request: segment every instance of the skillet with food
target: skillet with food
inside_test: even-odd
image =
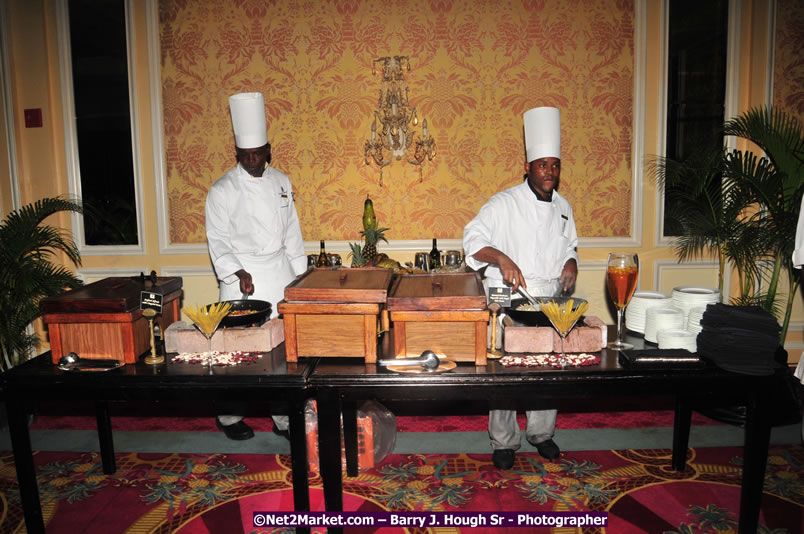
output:
[[[245,326],[256,324],[259,325],[270,315],[272,306],[270,302],[252,299],[226,301],[232,305],[230,313],[221,320],[220,326],[224,327]]]
[[[545,314],[537,309],[517,309],[524,306],[531,308],[534,306],[529,303],[527,299],[521,298],[516,299],[512,299],[510,307],[504,309],[504,313],[510,317],[518,326],[542,326],[551,327],[552,325],[550,321]],[[573,297],[534,297],[537,302],[544,302],[555,301],[560,304],[562,304]],[[582,326],[584,323],[584,316],[581,316],[575,326]]]

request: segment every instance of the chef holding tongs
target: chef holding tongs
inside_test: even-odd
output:
[[[229,100],[238,165],[224,174],[210,188],[206,202],[206,232],[210,257],[219,282],[220,300],[236,300],[249,296],[272,303],[272,318],[277,316],[277,304],[284,296],[284,288],[298,275],[307,270],[307,260],[291,183],[285,174],[269,166],[271,152],[267,137],[266,118],[263,94],[254,92],[232,95]],[[230,439],[249,439],[254,433],[242,420],[241,416],[219,416],[217,423]],[[286,418],[275,419],[283,432],[287,427]]]
[[[527,161],[525,165],[526,180],[493,196],[464,229],[463,245],[467,265],[476,270],[486,267],[484,284],[488,293],[489,287],[510,287],[513,292],[523,286],[532,297],[553,296],[573,289],[577,275],[577,233],[571,207],[568,201],[557,192],[561,168],[560,139],[560,110],[550,107],[538,107],[524,113],[524,129]],[[514,462],[514,451],[520,448],[520,432],[513,407],[500,405],[490,411],[489,432],[494,453],[493,462],[499,469],[510,469]],[[561,454],[553,440],[556,410],[528,411],[526,437],[546,459],[555,459]]]

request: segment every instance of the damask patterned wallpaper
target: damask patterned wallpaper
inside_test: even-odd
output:
[[[329,0],[161,0],[160,5],[162,81],[171,242],[204,243],[204,201],[209,185],[235,163],[227,96],[237,92],[260,91],[265,95],[274,166],[291,176],[305,240],[359,240],[363,200],[370,194],[389,239],[460,238],[464,226],[492,194],[521,182],[524,168],[522,113],[533,106],[546,105],[562,108],[562,193],[573,203],[579,234],[587,238],[630,235],[632,118],[634,74],[634,0]],[[381,188],[377,168],[364,165],[363,151],[380,87],[380,74],[372,75],[373,59],[396,55],[410,56],[409,99],[438,143],[436,160],[425,165],[421,184],[416,167],[397,161],[385,169]]]
[[[804,53],[804,4],[799,0],[779,0],[777,4],[774,79],[774,91],[773,100],[774,106],[780,107],[797,117],[800,122],[804,125]]]

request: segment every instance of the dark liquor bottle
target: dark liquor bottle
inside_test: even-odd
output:
[[[325,244],[324,240],[320,240],[320,252],[316,263],[316,267],[331,267],[332,265],[331,261],[325,249]]]
[[[433,246],[429,254],[430,256],[430,270],[439,269],[441,266],[441,262],[440,255],[439,251],[437,247],[437,239],[433,237]]]

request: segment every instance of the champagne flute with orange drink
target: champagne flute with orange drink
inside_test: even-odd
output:
[[[624,311],[635,291],[639,272],[638,255],[633,253],[610,253],[608,257],[606,279],[609,295],[617,308],[617,336],[616,340],[608,344],[607,348],[620,350],[633,348],[633,345],[623,341],[623,317]]]

